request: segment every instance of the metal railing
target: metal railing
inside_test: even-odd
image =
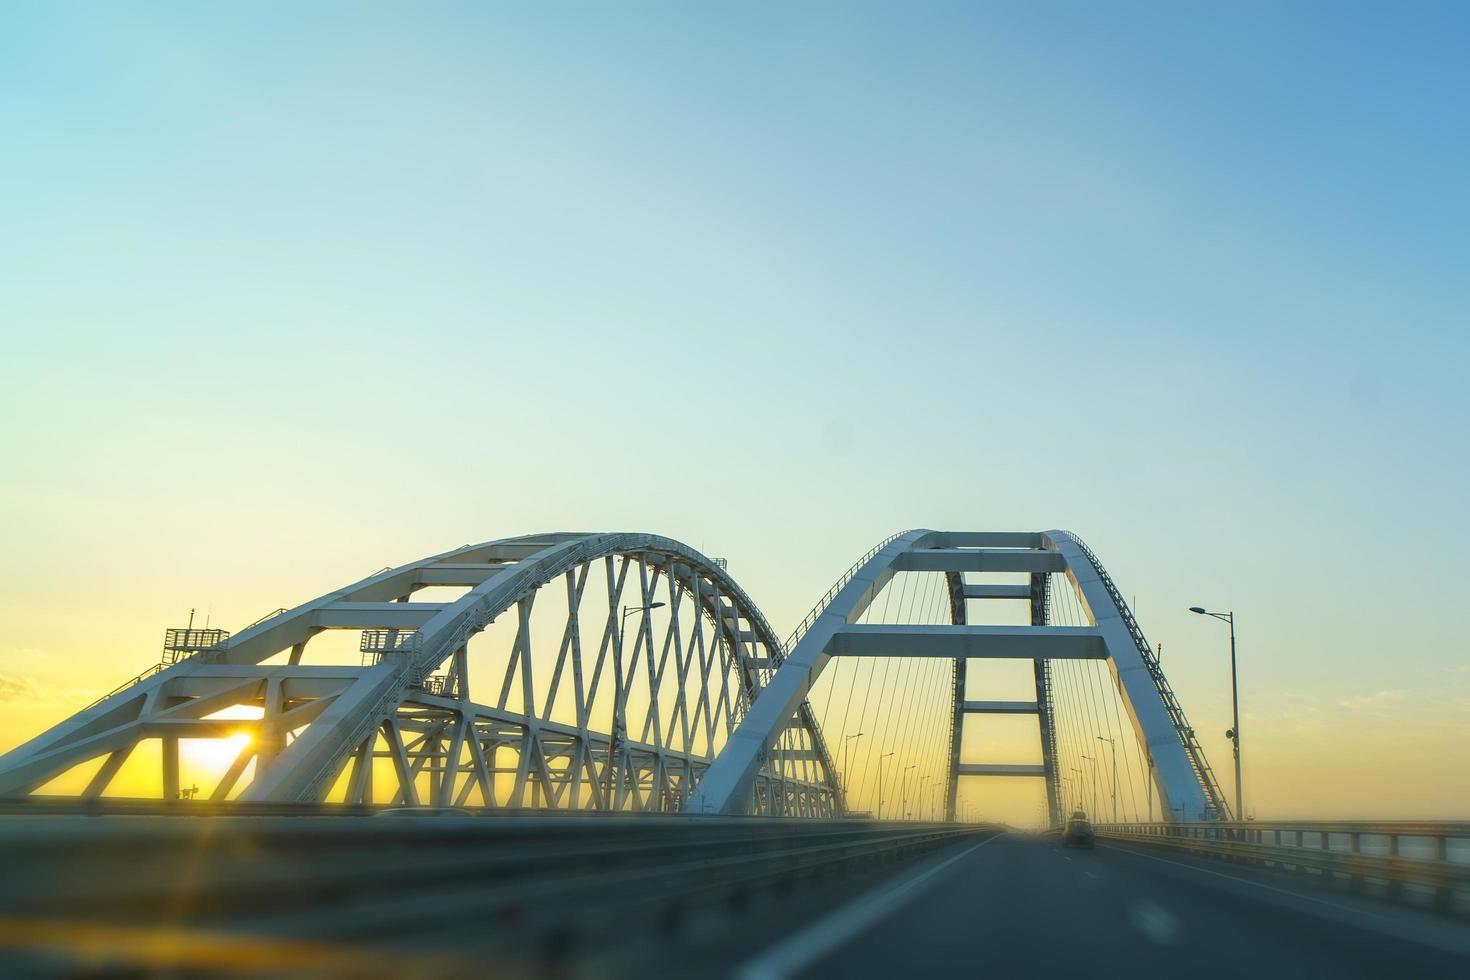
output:
[[[267,613],[255,621],[247,625],[244,629],[249,629],[259,625],[269,620],[277,617],[289,611],[287,607],[281,607]]]
[[[870,560],[899,537],[912,532],[912,530],[906,530],[894,534],[877,545],[855,562],[815,605],[807,615],[789,636],[785,644],[787,650],[792,649],[803,635],[820,616],[827,606]]]
[[[1240,863],[1303,872],[1324,881],[1343,884],[1396,900],[1431,905],[1443,911],[1470,914],[1470,822],[1434,822],[1210,821],[1206,822],[1097,825],[1096,834],[1102,838],[1166,848]]]
[[[108,699],[149,678],[173,666],[175,663],[161,662],[151,666],[102,696],[87,706],[83,711],[91,710]]]
[[[232,635],[224,629],[186,627],[166,629],[162,655],[164,662],[172,664],[187,659],[201,652],[215,650]]]

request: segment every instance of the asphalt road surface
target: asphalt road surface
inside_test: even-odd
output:
[[[1470,923],[1336,892],[1280,874],[1127,846],[1099,845],[1096,850],[1062,849],[1054,839],[1000,836],[950,847],[796,929],[736,969],[742,980],[788,977],[861,977],[976,976],[1233,978],[1470,977]]]

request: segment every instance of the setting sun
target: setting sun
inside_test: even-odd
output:
[[[198,796],[208,796],[224,774],[254,740],[253,723],[264,717],[263,707],[249,705],[233,705],[207,716],[207,720],[238,720],[243,723],[240,729],[224,737],[205,739],[181,739],[179,743],[181,784],[185,787],[197,787]]]

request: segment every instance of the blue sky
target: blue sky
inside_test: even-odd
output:
[[[1197,601],[1238,607],[1256,666],[1245,682],[1268,727],[1290,712],[1273,697],[1314,697],[1325,754],[1337,731],[1366,731],[1354,705],[1406,706],[1383,730],[1403,735],[1433,716],[1443,732],[1400,748],[1430,779],[1470,720],[1464,647],[1444,618],[1464,584],[1470,217],[1470,14],[1459,4],[895,4],[711,5],[261,4],[239,7],[10,4],[0,16],[0,293],[4,536],[1,673],[70,690],[79,658],[107,679],[141,668],[177,609],[209,604],[241,624],[372,568],[458,543],[547,527],[656,529],[724,555],[782,630],[869,544],[901,527],[1070,527],[1087,538],[1139,604],[1145,629],[1181,653],[1172,672],[1193,715],[1224,718],[1212,633],[1181,608]],[[1282,785],[1300,761],[1281,748]],[[82,593],[95,615],[71,616]]]

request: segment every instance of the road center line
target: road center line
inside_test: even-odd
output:
[[[814,923],[787,937],[768,951],[742,964],[733,974],[738,980],[778,980],[793,974],[849,940],[860,931],[891,914],[916,895],[915,889],[951,865],[1001,836],[997,833],[937,864],[933,864],[895,883],[887,882],[834,910]]]

